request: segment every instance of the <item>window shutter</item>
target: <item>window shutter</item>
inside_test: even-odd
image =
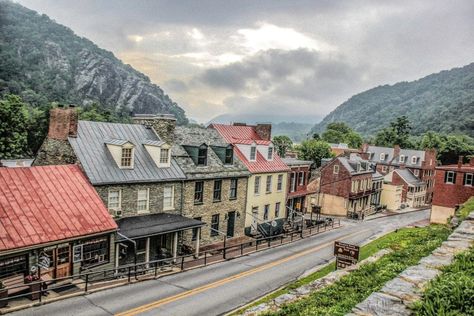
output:
[[[453,184],[456,184],[456,178],[457,174],[455,171],[453,174]]]

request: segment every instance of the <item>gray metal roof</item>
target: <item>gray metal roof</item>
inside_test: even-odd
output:
[[[344,167],[352,174],[357,174],[372,173],[373,171],[370,162],[361,158],[357,156],[351,156],[351,158],[350,158],[343,156],[339,156],[339,157],[334,158],[339,160]]]
[[[185,174],[188,179],[199,179],[237,177],[245,177],[250,175],[249,171],[236,155],[233,156],[233,163],[228,165],[224,164],[213,150],[211,146],[226,147],[230,144],[225,142],[218,132],[214,129],[199,127],[191,127],[177,126],[175,130],[174,139],[174,143],[172,147],[172,154]],[[199,146],[203,144],[208,145],[207,158],[207,166],[196,166],[183,146]]]
[[[286,165],[291,166],[295,166],[310,165],[313,163],[312,161],[300,160],[296,158],[281,158],[281,159]]]
[[[404,179],[405,182],[411,185],[420,185],[424,183],[423,181],[422,181],[417,177],[408,169],[396,169],[392,171],[395,172],[399,174],[402,179]]]
[[[397,165],[404,164],[408,167],[421,167],[422,163],[425,158],[425,151],[420,150],[404,149],[400,149],[400,153],[399,156],[394,157],[394,148],[374,146],[369,146],[367,152],[371,153],[370,160],[377,163],[387,164],[391,162],[392,165]],[[385,159],[380,161],[380,154],[385,153]],[[400,162],[400,157],[401,155],[405,156],[405,162]],[[417,157],[416,163],[412,163],[412,157]]]
[[[174,158],[171,161],[171,167],[167,168],[158,168],[142,144],[145,141],[161,141],[154,131],[139,124],[127,124],[83,121],[78,121],[78,137],[70,137],[69,141],[85,172],[92,184],[97,185],[101,184],[122,183],[153,182],[178,180],[185,179],[185,175],[178,165]],[[113,139],[128,141],[135,145],[134,156],[134,169],[120,169],[115,162],[106,146],[105,142]]]

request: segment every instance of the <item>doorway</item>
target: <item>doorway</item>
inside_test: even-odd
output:
[[[228,212],[227,225],[227,237],[234,237],[235,221],[236,212],[234,211],[230,211],[232,212]]]
[[[41,252],[38,258],[38,265],[40,266],[42,275],[48,274],[52,278],[61,278],[66,277],[71,275],[71,250],[69,244],[65,244],[63,245],[59,245],[53,248],[47,248]]]

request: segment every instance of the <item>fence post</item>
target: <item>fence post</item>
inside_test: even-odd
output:
[[[303,236],[304,230],[302,226],[300,234],[300,238],[303,239],[304,237]]]
[[[88,283],[89,275],[87,272],[85,280],[85,291],[87,294],[88,288]]]
[[[207,263],[207,252],[204,252],[204,264],[206,267]]]
[[[241,250],[241,257],[243,254],[243,247],[244,249],[243,245],[245,244],[241,244],[241,248],[240,246]]]
[[[268,248],[272,247],[271,246],[271,240],[272,239],[268,238]]]
[[[129,266],[128,269],[128,283],[130,283],[131,279],[131,266]]]
[[[184,257],[184,256],[180,258],[182,258],[181,261],[181,271],[185,270],[184,269]]]
[[[293,242],[293,232],[291,232],[291,236],[290,234],[291,238],[291,240],[289,241]]]
[[[318,222],[317,227],[317,233],[319,233],[319,228],[320,224]]]
[[[158,264],[158,262],[155,262],[155,269],[154,274],[156,279],[157,275],[157,272],[158,268],[157,270]]]

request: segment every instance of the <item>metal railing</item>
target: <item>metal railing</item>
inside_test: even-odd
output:
[[[39,280],[24,284],[17,285],[0,289],[0,292],[5,291],[28,287],[25,293],[9,296],[4,298],[0,298],[0,304],[22,298],[28,298],[31,300],[36,300],[41,303],[48,292],[62,289],[73,285],[77,287],[73,292],[86,294],[92,290],[99,289],[106,286],[110,286],[110,282],[117,281],[127,284],[133,282],[144,279],[157,278],[163,273],[175,273],[209,265],[210,264],[246,255],[260,251],[273,248],[300,240],[307,237],[335,228],[340,227],[340,221],[331,220],[314,225],[308,225],[302,230],[256,239],[250,241],[201,252],[199,257],[195,259],[194,255],[187,255],[133,264],[129,264],[111,268],[93,271],[83,270],[79,274],[47,280]]]

